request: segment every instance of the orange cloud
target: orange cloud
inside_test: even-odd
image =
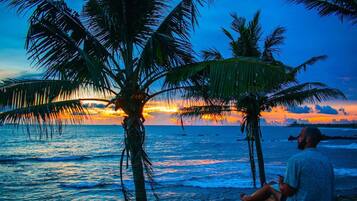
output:
[[[341,102],[328,102],[321,104],[323,106],[328,105],[337,110],[344,108],[339,113],[334,115],[330,114],[321,114],[315,109],[315,105],[306,105],[311,108],[310,113],[294,113],[290,112],[284,107],[276,107],[271,111],[262,113],[262,116],[267,124],[278,125],[284,125],[294,120],[298,121],[314,123],[327,123],[338,122],[357,121],[357,101],[343,101]],[[179,108],[187,104],[185,101],[177,100],[169,102],[170,104],[166,101],[153,101],[148,103],[144,109],[145,125],[178,125],[182,122],[174,115],[179,109]],[[84,124],[108,124],[110,125],[115,124],[117,125],[121,123],[125,115],[123,111],[114,111],[113,108],[93,107],[88,107],[89,115],[90,113],[89,119],[84,119]],[[237,112],[234,112],[229,115],[222,117],[215,117],[205,116],[201,119],[183,119],[185,125],[237,125],[241,120],[241,114]],[[99,104],[95,102],[88,102],[91,103]]]

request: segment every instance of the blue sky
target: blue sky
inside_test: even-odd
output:
[[[325,83],[332,87],[336,87],[342,90],[347,96],[349,100],[357,100],[357,58],[355,55],[357,52],[357,25],[352,25],[348,22],[342,22],[335,16],[321,17],[317,15],[316,11],[308,11],[303,6],[291,4],[284,0],[277,0],[269,1],[263,0],[249,1],[217,0],[211,5],[201,9],[200,26],[196,30],[192,37],[192,43],[197,51],[208,48],[214,47],[220,50],[227,58],[230,53],[227,40],[221,31],[221,27],[229,28],[231,20],[230,13],[235,12],[240,16],[250,19],[257,10],[261,10],[261,19],[264,33],[263,38],[274,29],[278,25],[284,26],[287,30],[286,37],[286,41],[278,58],[286,63],[294,66],[299,64],[310,57],[318,55],[325,54],[329,56],[327,60],[319,63],[311,68],[300,76],[300,81],[320,81]],[[18,16],[15,11],[7,8],[3,5],[0,5],[0,78],[11,76],[27,72],[33,72],[30,67],[24,48],[24,41],[27,29],[27,20],[26,16]],[[73,1],[68,4],[78,10],[82,1]]]

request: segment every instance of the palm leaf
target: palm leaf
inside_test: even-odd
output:
[[[78,82],[73,81],[59,80],[24,80],[12,79],[8,79],[0,82],[0,107],[4,107],[17,108],[26,107],[48,103],[56,99],[60,99],[62,100],[67,99],[78,93],[79,88],[83,85]]]
[[[181,118],[201,118],[205,116],[216,117],[222,117],[231,112],[232,110],[231,106],[229,105],[204,105],[202,106],[196,106],[186,107],[180,108],[179,112],[176,115]]]
[[[341,19],[342,20],[346,18],[352,22],[353,24],[357,24],[357,2],[354,0],[288,0],[291,2],[299,4],[305,4],[306,8],[310,10],[312,9],[316,9],[322,17],[323,16],[330,15],[334,14],[340,17]]]
[[[211,49],[203,50],[201,52],[202,56],[204,61],[215,60],[222,60],[223,58],[222,54],[216,49],[214,48],[209,48]]]
[[[161,67],[169,68],[193,62],[193,51],[189,39],[190,32],[197,24],[197,18],[198,14],[197,5],[203,5],[204,1],[200,0],[181,0],[161,22],[154,32],[152,32],[142,51],[139,59],[138,70],[142,71],[144,76],[146,76],[153,72],[160,71]]]
[[[110,81],[107,76],[111,75],[111,70],[107,67],[109,55],[105,48],[89,33],[81,23],[78,14],[68,8],[63,1],[48,1],[42,1],[37,6],[30,18],[30,25],[27,37],[26,46],[30,59],[34,61],[36,66],[44,68],[47,77],[53,77],[69,79],[88,82],[92,82],[98,86],[110,86]]]
[[[287,30],[283,27],[277,27],[266,39],[264,43],[264,49],[262,54],[263,60],[268,61],[274,61],[273,53],[279,53],[280,51],[279,47],[276,47],[283,44],[285,39],[284,34],[286,31]]]
[[[24,12],[32,9],[37,7],[38,5],[42,4],[47,0],[30,0],[32,1],[24,0],[0,0],[1,3],[7,3],[10,7],[17,8],[17,12],[19,13],[23,13]]]
[[[287,75],[283,66],[268,64],[257,59],[245,57],[239,57],[241,58],[228,59],[217,61],[208,61],[190,64],[174,70],[169,73],[166,79],[166,83],[177,85],[199,74],[207,75],[206,79],[208,80],[207,84],[209,88],[210,95],[214,97],[226,98],[238,96],[240,93],[248,91],[259,91],[272,88],[292,78],[288,75]]]
[[[252,40],[254,40],[258,41],[260,38],[262,33],[262,29],[260,23],[260,11],[257,11],[254,16],[252,20],[248,24],[248,29],[250,32],[251,37],[252,35]]]
[[[20,108],[15,109],[6,111],[0,113],[0,125],[5,123],[30,125],[34,124],[41,125],[62,125],[64,115],[68,116],[70,123],[78,123],[84,116],[85,118],[86,111],[81,105],[80,100],[68,100],[64,101],[54,102],[49,103]],[[81,118],[76,118],[75,119],[76,115],[81,115]]]
[[[237,13],[232,13],[230,14],[233,19],[231,23],[231,29],[235,31],[240,34],[242,34],[242,31],[245,30],[246,20],[246,19],[242,17],[238,17]]]
[[[223,28],[222,29],[223,33],[232,41],[234,41],[234,37],[233,36],[227,29]]]
[[[306,103],[312,103],[312,104],[332,99],[336,99],[341,98],[346,99],[345,95],[341,91],[337,89],[327,87],[326,85],[321,83],[315,82],[308,82],[310,83],[305,83],[286,88],[282,90],[271,95],[265,104],[269,107],[273,107],[279,105],[289,106],[293,106],[300,105]]]
[[[320,56],[316,56],[312,57],[301,64],[295,67],[291,68],[292,67],[287,67],[290,71],[290,73],[294,75],[294,76],[303,70],[304,71],[306,71],[307,67],[311,65],[313,65],[318,62],[321,61],[325,60],[327,59],[327,55],[318,55]]]
[[[167,9],[166,0],[147,0],[143,1],[137,0],[124,0],[120,1],[104,0],[90,0],[85,3],[84,12],[85,19],[91,30],[95,31],[96,35],[100,37],[106,47],[111,48],[115,51],[119,49],[122,43],[127,45],[132,42],[142,47],[152,31],[152,28],[157,26],[158,23],[166,9]]]
[[[259,57],[261,54],[259,50],[258,43],[261,37],[262,31],[262,29],[260,23],[260,11],[256,12],[252,20],[247,23],[246,24],[246,19],[242,17],[238,17],[235,13],[231,15],[233,19],[231,26],[232,29],[238,33],[239,33],[239,37],[235,42],[234,40],[230,42],[231,47],[233,52],[233,57],[245,56],[246,57]]]

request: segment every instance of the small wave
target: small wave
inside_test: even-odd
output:
[[[119,186],[118,184],[114,184],[98,182],[75,182],[71,183],[63,183],[59,185],[62,187],[67,188],[80,189],[97,188],[101,188],[111,186],[109,187],[115,188],[119,188]]]
[[[211,165],[215,165],[215,164],[231,162],[232,161],[224,160],[207,160],[209,159],[202,160],[196,159],[198,160],[169,160],[160,162],[156,162],[155,165],[156,166],[168,167],[169,166],[181,167],[190,166],[194,166]]]
[[[185,181],[181,184],[184,186],[196,187],[207,188],[252,188],[253,184],[251,180],[245,179],[225,179],[213,178],[211,179],[203,180],[199,180]]]
[[[357,177],[357,169],[345,168],[334,168],[334,171],[335,175],[342,176],[350,176]]]
[[[321,147],[336,149],[357,149],[357,143],[351,143],[353,144],[343,145],[321,145]]]
[[[77,161],[88,160],[96,158],[111,158],[120,156],[114,154],[112,155],[106,155],[88,156],[68,156],[50,157],[46,158],[34,157],[27,158],[9,157],[4,157],[0,158],[0,164],[3,163],[13,163],[30,161],[33,162],[60,162],[73,161]]]
[[[66,156],[64,157],[59,157],[43,158],[34,158],[32,159],[36,161],[51,162],[55,162],[72,161],[76,161],[89,159],[91,157],[83,156]]]

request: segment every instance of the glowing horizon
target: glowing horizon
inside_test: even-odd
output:
[[[302,105],[307,107],[311,110],[309,112],[299,113],[290,111],[285,107],[277,107],[268,112],[262,112],[262,121],[263,125],[286,125],[295,121],[301,123],[351,123],[357,121],[357,105],[356,101],[341,101],[337,102],[326,102],[318,104],[321,107],[329,107],[337,111],[337,114],[320,113],[325,111],[316,110],[316,105],[306,104],[308,105]],[[166,101],[150,101],[145,107],[143,113],[145,120],[145,125],[181,125],[181,120],[175,116],[175,114],[179,109],[179,108],[185,105],[183,100],[174,100],[170,104]],[[116,111],[112,108],[103,108],[100,102],[90,101],[86,101],[85,104],[89,113],[89,119],[84,119],[83,124],[100,125],[120,125],[124,116],[125,116],[124,112],[120,110]],[[193,119],[187,118],[183,119],[185,125],[239,125],[241,120],[241,114],[237,112],[233,112],[229,115],[227,115],[222,119],[214,119],[211,117],[205,116],[201,119]]]

